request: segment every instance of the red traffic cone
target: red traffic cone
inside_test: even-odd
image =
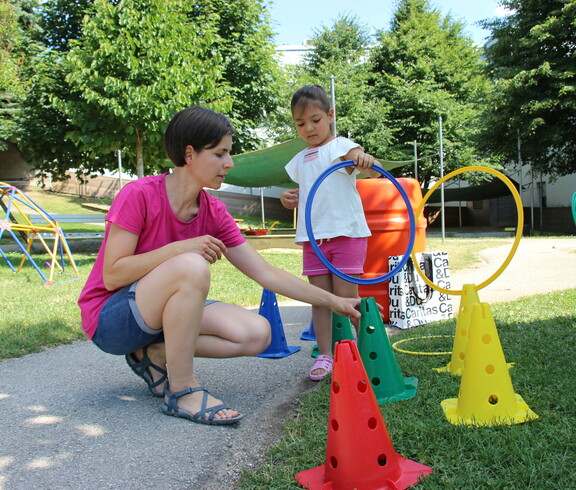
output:
[[[294,478],[307,489],[352,489],[363,490],[386,489],[404,489],[414,484],[433,471],[430,467],[404,458],[395,451],[355,343],[349,340],[344,340],[336,345],[333,370],[325,464],[299,473]]]

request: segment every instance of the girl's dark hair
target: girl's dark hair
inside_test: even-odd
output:
[[[299,89],[293,94],[291,102],[291,108],[292,116],[295,117],[301,115],[308,106],[312,104],[318,107],[328,114],[330,107],[330,102],[326,93],[322,87],[318,85],[308,85]]]
[[[185,147],[191,145],[197,152],[215,147],[225,135],[233,135],[235,131],[228,119],[223,115],[199,106],[192,106],[177,113],[169,123],[164,135],[164,147],[168,156],[175,166],[181,167],[185,165]]]

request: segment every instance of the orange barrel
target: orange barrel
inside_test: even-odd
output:
[[[389,272],[389,256],[404,254],[410,238],[410,223],[405,201],[393,183],[389,179],[382,178],[378,179],[357,179],[357,186],[362,202],[368,226],[372,234],[368,239],[366,260],[364,264],[364,274],[360,277],[369,279],[383,275]],[[359,285],[359,293],[361,297],[374,297],[377,303],[382,304],[384,321],[389,323],[389,304],[388,281],[372,285]],[[397,180],[406,193],[415,212],[422,200],[422,194],[419,182],[412,178],[398,178]],[[421,252],[425,250],[425,244],[427,220],[422,214],[416,224],[416,234],[414,244],[414,251]]]

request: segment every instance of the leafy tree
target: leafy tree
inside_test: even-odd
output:
[[[523,162],[531,164],[539,171],[553,175],[565,175],[576,172],[576,0],[503,0],[502,4],[512,13],[504,18],[485,22],[484,26],[492,29],[492,41],[486,49],[490,72],[495,81],[495,89],[486,123],[484,138],[485,146],[505,159],[517,160],[517,142],[520,137]]]
[[[319,29],[315,29],[309,44],[315,48],[305,58],[308,71],[313,77],[325,76],[325,65],[327,61],[339,62],[343,65],[358,66],[366,55],[372,41],[372,37],[367,27],[359,22],[358,18],[345,15],[339,15],[330,27],[323,26]]]
[[[210,16],[199,16],[189,20],[186,14],[185,1],[145,0],[124,0],[116,6],[104,0],[95,0],[94,15],[85,22],[82,38],[67,55],[65,68],[68,73],[66,80],[74,98],[60,101],[58,106],[80,129],[68,135],[79,147],[90,151],[93,158],[111,155],[115,150],[126,148],[136,158],[128,161],[126,166],[140,177],[145,173],[161,169],[165,163],[161,141],[166,123],[175,112],[194,103],[212,103],[215,108],[222,110],[229,106],[223,85],[217,84],[220,77],[220,55],[213,50],[214,30]],[[111,167],[111,162],[103,162],[102,168]]]
[[[290,97],[294,90],[303,85],[315,83],[321,85],[329,94],[331,77],[334,81],[336,100],[336,124],[338,134],[348,137],[361,144],[365,150],[376,155],[385,156],[390,136],[387,129],[386,122],[388,108],[386,102],[369,98],[368,87],[369,66],[366,62],[372,41],[372,37],[368,28],[360,23],[356,17],[341,15],[329,26],[323,26],[315,31],[308,44],[313,48],[298,71],[295,83],[291,84]],[[291,122],[288,106],[287,101],[286,112]]]
[[[255,149],[259,144],[259,139],[252,130],[257,127],[266,124],[266,120],[279,104],[279,84],[280,70],[276,59],[268,10],[264,6],[262,0],[196,0],[191,3],[192,16],[213,16],[217,36],[215,37],[213,49],[218,51],[222,60],[222,76],[230,88],[232,96],[232,104],[227,113],[239,133],[235,134],[233,151],[237,153]]]
[[[2,0],[0,3],[0,91],[4,93],[8,91],[13,92],[19,91],[21,87],[20,78],[21,62],[15,52],[17,49],[17,45],[21,43],[20,39],[16,14],[13,5],[7,0]]]
[[[74,40],[79,40],[82,36],[82,28],[84,16],[89,14],[94,0],[45,0],[42,5],[42,13],[43,41],[47,48],[64,54],[70,50],[70,42]],[[117,1],[109,3],[119,3]]]
[[[35,10],[37,2],[32,0],[0,0],[0,150],[6,149],[6,141],[14,141],[17,128],[16,119],[19,109],[19,103],[26,94],[28,85],[24,68],[34,51],[36,46],[33,40],[38,31],[38,25]]]
[[[239,131],[234,150],[243,151],[254,148],[258,138],[246,129],[258,126],[277,104],[276,64],[267,14],[261,0],[201,1],[136,1],[48,0],[41,4],[44,52],[30,67],[33,84],[20,119],[20,140],[26,159],[43,175],[51,174],[52,179],[67,179],[67,169],[76,168],[78,177],[116,167],[115,149],[122,148],[124,167],[135,170],[137,162],[137,143],[134,136],[118,130],[120,117],[114,112],[122,108],[126,131],[136,130],[135,120],[143,111],[149,120],[143,122],[148,132],[141,155],[148,171],[157,170],[165,165],[160,139],[166,121],[174,111],[192,103],[213,101],[213,108],[226,111]],[[131,9],[139,10],[130,22],[103,19]],[[98,72],[91,73],[93,52],[99,59]],[[124,102],[136,103],[134,97],[138,93],[140,113]],[[88,27],[89,39],[83,39],[85,17]],[[117,38],[123,40],[122,47],[108,40]],[[119,86],[131,88],[121,96]],[[65,56],[73,47],[74,51],[67,60]],[[149,111],[143,108],[145,99],[149,105]],[[163,16],[164,20],[157,26],[156,21]],[[164,56],[161,49],[172,52]],[[154,66],[149,71],[147,63]]]
[[[65,80],[67,74],[63,62],[65,55],[70,49],[70,42],[81,38],[83,19],[90,11],[94,0],[46,0],[40,5],[39,13],[41,33],[37,36],[38,42],[42,49],[38,55],[30,59],[24,70],[30,83],[28,94],[21,103],[21,109],[16,119],[18,127],[17,132],[19,147],[26,161],[33,166],[41,180],[49,176],[53,180],[65,180],[69,177],[66,172],[70,169],[76,169],[77,177],[81,180],[88,174],[99,169],[101,161],[89,158],[88,152],[80,150],[76,144],[67,137],[70,132],[79,130],[61,110],[54,105],[54,100],[68,100],[72,98],[68,85]]]
[[[477,121],[485,99],[490,89],[489,79],[485,75],[481,52],[463,33],[463,26],[449,17],[442,17],[439,11],[431,8],[428,0],[400,0],[389,31],[378,32],[378,45],[372,50],[370,83],[372,98],[390,103],[387,123],[393,134],[392,142],[396,149],[407,149],[406,153],[390,151],[394,159],[410,159],[412,152],[412,142],[416,140],[420,155],[432,154],[437,157],[420,161],[419,178],[426,188],[432,176],[438,176],[439,126],[439,116],[443,121],[443,147],[446,153],[445,166],[447,171],[469,164],[479,164],[480,156],[474,142],[478,126]]]
[[[75,142],[66,137],[68,133],[79,130],[78,126],[73,125],[65,114],[54,106],[53,99],[57,98],[70,100],[71,96],[65,80],[66,74],[60,53],[49,51],[34,59],[30,69],[30,79],[31,87],[22,105],[17,118],[19,147],[25,159],[36,171],[36,175],[41,181],[48,176],[55,181],[68,179],[68,169],[76,169],[77,176],[81,181],[86,175],[100,171],[102,164],[101,159],[90,158],[89,152],[80,150]],[[112,155],[108,160],[112,162]]]
[[[12,100],[16,92],[20,91],[22,86],[20,82],[21,63],[18,57],[14,53],[14,44],[18,42],[18,28],[17,21],[13,6],[8,0],[2,0],[0,3],[0,150],[5,150],[7,147],[6,142],[10,137],[13,131],[11,121],[12,119],[11,114],[14,109]]]

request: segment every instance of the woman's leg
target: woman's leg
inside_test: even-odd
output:
[[[196,254],[182,254],[165,262],[139,280],[136,289],[136,304],[145,323],[152,329],[164,329],[165,344],[160,344],[149,350],[150,360],[163,368],[162,362],[165,360],[169,375],[170,391],[174,393],[190,387],[200,386],[194,371],[194,359],[197,349],[205,342],[199,341],[203,326],[204,304],[210,285],[210,272],[208,264],[202,257]],[[178,398],[178,407],[193,414],[201,410],[202,392],[196,392]],[[222,358],[231,353],[230,345],[223,340],[213,351],[222,353]],[[238,416],[238,411],[223,409],[216,413],[215,418],[228,418]],[[214,406],[222,402],[210,396],[206,407]],[[162,357],[162,345],[165,349]],[[218,347],[224,348],[219,352]]]
[[[257,355],[264,351],[270,343],[271,337],[270,325],[266,319],[258,314],[241,307],[225,303],[216,302],[205,307],[200,334],[198,338],[196,353],[196,357],[223,358]]]

